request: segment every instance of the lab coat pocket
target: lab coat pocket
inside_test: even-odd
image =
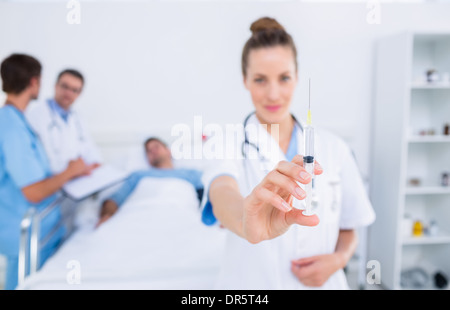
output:
[[[333,223],[337,223],[339,220],[341,210],[342,194],[342,184],[341,180],[339,176],[329,176],[323,183],[324,186],[322,210],[323,211],[322,218],[324,222]]]

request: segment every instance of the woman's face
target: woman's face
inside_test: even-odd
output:
[[[290,105],[298,79],[294,54],[290,48],[281,46],[262,48],[251,50],[248,57],[248,62],[247,73],[244,79],[245,86],[250,92],[257,116],[262,123],[269,124],[279,124],[290,115]]]

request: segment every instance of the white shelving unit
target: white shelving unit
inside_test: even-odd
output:
[[[409,142],[412,143],[450,143],[450,136],[438,135],[434,135],[436,136],[412,136],[409,138]]]
[[[409,268],[420,267],[425,264],[443,272],[450,277],[450,187],[442,187],[441,178],[443,172],[450,172],[450,136],[444,134],[444,125],[450,122],[450,81],[427,82],[426,71],[434,68],[442,77],[444,72],[450,73],[450,33],[423,33],[415,32],[386,37],[378,42],[376,54],[376,86],[375,98],[370,196],[377,216],[376,222],[369,229],[368,259],[379,260],[381,268],[381,281],[383,286],[390,289],[404,289],[401,285],[401,272]],[[412,235],[412,222],[418,220],[427,225],[432,220],[436,221],[439,229],[437,234],[418,237]],[[419,184],[411,185],[410,179],[417,179]],[[406,214],[411,220],[407,225]],[[426,288],[433,288],[432,282]]]

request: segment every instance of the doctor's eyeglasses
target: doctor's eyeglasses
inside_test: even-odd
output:
[[[64,83],[58,83],[58,86],[65,90],[68,90],[75,94],[77,94],[81,93],[82,88],[73,88]]]

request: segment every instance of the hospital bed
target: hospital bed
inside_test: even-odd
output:
[[[99,227],[95,228],[102,199],[116,189],[112,188],[103,193],[95,200],[90,200],[80,208],[63,196],[59,200],[40,212],[30,209],[23,219],[19,260],[19,282],[18,289],[213,289],[223,253],[225,238],[225,231],[218,227],[207,227],[201,223],[199,203],[195,189],[186,181],[178,179],[159,179],[147,178],[142,180],[132,194],[113,217]],[[65,223],[72,223],[72,229],[56,252],[39,268],[39,250],[49,238],[41,239],[39,235],[39,222],[60,203],[68,204],[69,212],[63,212]],[[135,164],[129,171],[138,169],[135,152],[131,152],[132,156],[127,155]],[[203,164],[197,160],[195,164],[199,169]],[[140,140],[136,149],[141,151]]]

